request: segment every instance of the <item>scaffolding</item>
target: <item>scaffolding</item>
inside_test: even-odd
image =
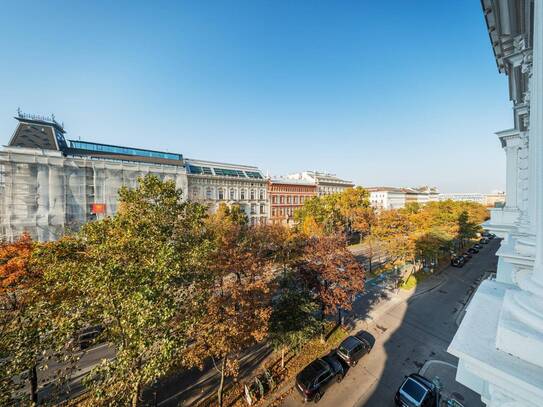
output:
[[[9,151],[0,151],[0,238],[11,241],[27,231],[34,239],[42,241],[54,240],[67,233],[78,230],[83,224],[94,219],[115,214],[117,210],[118,191],[121,186],[135,187],[138,177],[148,174],[153,174],[163,180],[168,179],[174,180],[178,188],[186,191],[187,182],[185,169],[180,166],[127,162],[70,157],[64,157],[59,152],[53,151],[10,148]],[[92,204],[102,204],[105,212],[97,214],[92,212]]]

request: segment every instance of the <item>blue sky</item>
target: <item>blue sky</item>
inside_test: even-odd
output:
[[[471,0],[363,1],[199,1],[164,2],[69,2],[2,2],[0,17],[0,143],[7,143],[16,123],[12,118],[18,107],[28,113],[51,114],[64,121],[70,137],[106,143],[179,152],[187,157],[255,165],[274,176],[307,169],[328,171],[363,185],[435,185],[447,192],[487,192],[505,187],[505,158],[494,132],[512,127],[512,115],[508,98],[506,77],[497,71],[479,2]]]

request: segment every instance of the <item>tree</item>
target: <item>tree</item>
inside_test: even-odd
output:
[[[304,202],[304,205],[295,212],[294,218],[299,228],[308,236],[319,236],[345,232],[347,225],[346,219],[341,213],[339,203],[340,193],[328,195],[318,197],[314,197]]]
[[[213,219],[209,224],[214,237],[214,250],[208,263],[212,283],[209,289],[209,296],[203,309],[207,317],[192,325],[190,332],[193,343],[184,355],[185,365],[202,367],[205,360],[210,357],[221,377],[217,395],[220,407],[223,403],[223,393],[226,376],[236,376],[238,372],[240,355],[242,351],[266,338],[268,331],[268,324],[271,313],[270,301],[272,272],[271,258],[268,250],[255,250],[258,238],[254,234],[260,229],[233,222],[217,224]]]
[[[284,357],[287,350],[293,348],[298,348],[306,341],[316,334],[320,325],[318,320],[314,316],[318,309],[318,305],[312,297],[310,292],[302,286],[293,273],[280,276],[279,290],[274,294],[272,313],[270,318],[269,331],[269,337],[271,342],[275,349],[281,351],[281,365],[284,369],[285,364]]]
[[[357,231],[361,234],[361,240],[368,246],[368,260],[369,272],[371,273],[373,269],[373,259],[375,255],[375,246],[378,241],[374,232],[378,224],[379,218],[374,208],[369,206],[361,208],[355,212],[352,221],[353,229]]]
[[[341,236],[336,235],[310,239],[304,250],[304,254],[297,266],[297,272],[307,288],[313,293],[320,306],[322,321],[326,315],[338,312],[338,320],[341,320],[341,308],[350,309],[355,295],[363,291],[364,285],[364,270],[346,246],[345,241]]]
[[[372,234],[374,239],[379,242],[384,251],[389,263],[393,264],[396,262],[412,258],[414,249],[412,239],[410,239],[412,232],[412,226],[407,211],[395,209],[383,211],[378,214],[378,220],[372,229]]]
[[[31,258],[35,243],[28,234],[24,234],[13,243],[4,242],[0,244],[0,302],[1,306],[0,335],[0,358],[4,360],[0,364],[0,404],[10,404],[13,391],[23,386],[13,381],[14,377],[18,377],[22,372],[27,371],[30,382],[31,398],[32,403],[38,403],[38,393],[37,368],[41,360],[41,343],[40,338],[43,326],[37,312],[36,304],[39,299],[35,290],[42,282],[42,276],[40,272],[31,266]]]
[[[354,188],[348,188],[339,194],[338,203],[339,211],[344,218],[349,232],[355,231],[363,234],[366,226],[366,222],[361,222],[365,217],[370,207],[369,196],[368,191],[361,187],[356,187]]]
[[[115,216],[86,224],[78,234],[71,238],[51,243],[41,255],[51,296],[62,296],[63,300],[55,316],[55,323],[73,337],[80,329],[99,324],[105,328],[98,340],[110,343],[116,350],[115,358],[103,361],[91,371],[85,382],[89,391],[88,404],[138,404],[144,387],[178,366],[189,339],[189,327],[202,317],[206,293],[206,261],[209,245],[204,225],[207,209],[202,205],[183,202],[181,190],[177,190],[173,181],[162,181],[154,176],[147,176],[138,180],[136,189],[121,188],[119,192],[119,210]]]

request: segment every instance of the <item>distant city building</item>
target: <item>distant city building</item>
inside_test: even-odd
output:
[[[162,179],[173,179],[179,189],[186,190],[187,180],[182,154],[179,154],[66,139],[64,127],[53,118],[25,115],[20,112],[15,118],[18,122],[17,127],[8,144],[0,152],[0,239],[13,239],[26,231],[35,238],[43,241],[56,239],[68,230],[76,230],[87,221],[114,214],[117,208],[118,190],[123,185],[134,187],[138,177],[151,173]]]
[[[413,188],[389,187],[372,187],[366,188],[370,195],[370,204],[374,207],[380,209],[397,209],[405,207],[406,204],[413,203],[425,204],[425,203],[438,200],[438,191],[436,187],[425,187]]]
[[[269,180],[268,189],[268,193],[270,205],[270,221],[274,224],[280,224],[291,225],[294,223],[293,216],[295,210],[299,208],[309,199],[317,195],[317,185],[311,181],[300,179],[277,178]]]
[[[268,216],[268,205],[267,196],[268,182],[257,167],[190,159],[185,159],[188,181],[188,196],[191,201],[196,201],[208,204],[212,210],[216,210],[220,203],[239,205],[246,213],[252,225],[260,223],[266,223]]]
[[[477,193],[443,193],[439,195],[439,200],[442,201],[450,200],[457,201],[465,201],[478,203],[485,206],[490,207],[500,206],[505,203],[506,197],[505,192],[494,192],[489,194]]]
[[[455,201],[464,201],[480,203],[482,205],[484,205],[486,201],[485,199],[485,195],[481,193],[441,193],[439,196],[439,200],[442,201],[450,200]]]
[[[333,174],[314,171],[306,171],[287,175],[287,179],[292,179],[305,180],[311,182],[317,186],[317,195],[319,196],[330,195],[336,193],[343,192],[345,189],[354,187],[354,184],[350,181],[341,179]]]
[[[406,201],[406,196],[405,192],[403,188],[389,187],[371,187],[367,189],[370,195],[370,203],[374,208],[379,209],[397,209],[405,207]]]

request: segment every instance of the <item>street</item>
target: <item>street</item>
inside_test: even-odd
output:
[[[323,406],[346,407],[358,406],[375,407],[392,406],[394,396],[405,375],[419,371],[427,361],[436,360],[457,366],[457,359],[445,352],[455,333],[464,305],[475,286],[485,273],[496,270],[497,260],[495,253],[499,246],[499,239],[494,239],[477,254],[462,268],[447,267],[440,275],[432,277],[424,281],[411,293],[407,295],[406,301],[391,300],[381,301],[376,305],[375,298],[382,295],[365,294],[357,303],[354,311],[359,315],[370,313],[374,320],[357,324],[357,328],[364,328],[374,336],[376,341],[371,353],[362,359],[356,367],[350,369],[341,383],[332,385],[319,402]],[[461,387],[463,391],[454,393],[454,397],[468,407],[484,406],[477,395],[465,387]],[[283,407],[303,406],[300,395],[293,389],[283,402]]]

